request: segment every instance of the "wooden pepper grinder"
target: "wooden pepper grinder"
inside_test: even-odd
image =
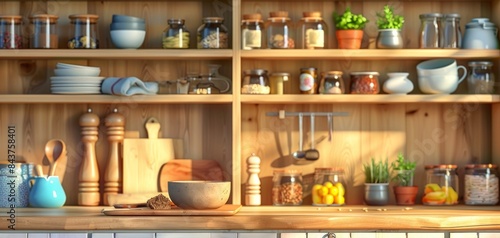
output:
[[[253,153],[247,160],[247,171],[249,175],[246,185],[245,205],[257,205],[255,206],[261,205],[261,182],[258,175],[260,172],[260,165],[261,159]]]
[[[120,146],[123,142],[124,137],[124,133],[125,119],[123,115],[119,113],[117,109],[114,109],[112,113],[108,115],[105,119],[105,125],[107,128],[107,132],[109,144],[109,155],[106,170],[105,168],[104,181],[103,204],[106,205],[110,205],[108,201],[108,194],[117,194],[122,192],[122,164],[122,160],[120,156]]]
[[[79,185],[78,204],[86,206],[98,206],[100,202],[99,181],[99,172],[95,150],[95,144],[98,139],[98,127],[100,122],[99,118],[96,114],[92,113],[92,109],[89,108],[87,113],[83,114],[80,118],[79,122],[82,132],[83,152],[83,156],[80,170],[79,181]]]

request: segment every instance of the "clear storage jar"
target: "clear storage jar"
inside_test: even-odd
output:
[[[344,94],[345,92],[345,87],[343,79],[343,73],[340,71],[328,71],[330,72],[322,73],[319,92],[321,94]]]
[[[295,49],[295,43],[294,28],[292,22],[288,16],[288,12],[284,11],[278,11],[276,12],[270,12],[270,16],[267,21],[267,39],[268,37],[267,47],[271,49]]]
[[[301,205],[303,201],[303,191],[302,174],[300,171],[290,170],[275,170],[273,173],[273,182],[272,195],[273,205]]]
[[[302,94],[316,94],[318,89],[318,73],[316,68],[312,67],[305,67],[300,69],[299,82],[299,87]]]
[[[186,49],[190,47],[190,32],[184,27],[185,21],[184,19],[168,19],[168,23],[169,27],[165,29],[162,35],[162,48],[167,49]]]
[[[284,94],[284,84],[289,80],[290,76],[290,74],[285,72],[275,72],[270,75],[270,80],[271,88],[270,93],[273,94],[280,94],[280,95]]]
[[[351,94],[377,94],[380,92],[379,77],[379,73],[377,72],[354,72],[350,73],[351,78],[350,89]]]
[[[203,20],[203,24],[199,27],[197,31],[197,35],[198,49],[227,49],[229,40],[228,31],[226,27],[223,24],[224,19],[221,17],[204,17]]]
[[[420,21],[421,19],[420,31],[419,44],[419,48],[441,48],[442,29],[441,28],[442,14],[438,13],[429,13],[427,14],[423,14],[419,15]]]
[[[322,17],[320,12],[303,12],[303,16],[300,21],[298,26],[299,36],[298,38],[299,40],[298,46],[302,49],[322,49],[327,48],[327,43],[328,35],[327,26]]]
[[[23,49],[22,21],[22,16],[16,15],[0,15],[0,34],[1,38],[0,45],[0,49]]]
[[[242,43],[241,41],[242,46],[241,46],[243,50],[262,49],[265,41],[265,32],[262,17],[260,14],[256,13],[257,14],[247,14],[243,15],[243,19],[241,25],[241,37]]]
[[[424,205],[451,205],[458,204],[459,185],[459,181],[457,173],[457,165],[449,164],[443,164],[439,165],[425,165],[426,175],[426,183],[424,191],[424,195],[422,201]]]
[[[470,66],[469,74],[467,79],[468,85],[468,92],[471,94],[494,94],[495,78],[494,73],[492,67],[493,63],[489,61],[473,61],[468,63],[469,68]]]
[[[476,164],[472,165],[467,165],[465,169],[464,184],[464,203],[468,205],[496,205],[499,200],[499,181],[497,171],[497,165],[489,164]]]
[[[241,93],[244,94],[269,94],[270,92],[269,80],[268,75],[268,71],[263,69],[254,69],[250,70],[245,70],[244,73],[242,84]]]
[[[344,170],[341,168],[315,168],[314,177],[314,184],[311,191],[312,197],[312,204],[322,206],[329,205],[327,206],[344,205],[345,203],[345,189]]]
[[[31,30],[30,39],[30,48],[37,49],[41,48],[50,49],[58,49],[58,41],[57,22],[59,17],[55,15],[45,14],[38,14],[30,17]]]
[[[99,17],[98,15],[88,14],[75,14],[69,16],[71,23],[72,28],[70,32],[70,37],[68,41],[68,49],[95,49],[99,48],[99,44],[97,24]]]

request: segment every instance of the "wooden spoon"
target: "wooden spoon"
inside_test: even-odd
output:
[[[62,140],[58,139],[52,139],[47,142],[45,148],[45,153],[46,157],[49,162],[49,169],[48,176],[54,176],[56,167],[57,167],[57,161],[61,158],[65,156],[66,156],[66,148],[65,144]]]

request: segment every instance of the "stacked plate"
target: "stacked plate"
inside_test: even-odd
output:
[[[51,83],[51,92],[55,94],[101,94],[101,84],[105,77],[99,76],[101,69],[98,67],[85,66],[61,63],[57,63],[54,72],[55,76],[50,77]]]

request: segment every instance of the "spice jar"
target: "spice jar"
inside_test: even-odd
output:
[[[273,182],[272,195],[273,205],[301,205],[303,200],[303,191],[302,176],[301,172],[292,170],[275,170],[273,173]]]
[[[420,21],[421,19],[420,31],[419,44],[419,48],[441,48],[441,24],[442,14],[438,13],[430,13],[428,14],[423,14],[419,15]]]
[[[69,16],[72,26],[71,35],[68,42],[68,49],[95,49],[99,48],[99,44],[97,26],[97,21],[100,16],[88,14],[77,14],[75,15],[71,15]]]
[[[164,30],[162,38],[162,47],[165,49],[176,49],[189,48],[190,44],[190,32],[184,27],[185,21],[184,19],[169,19],[168,22],[169,27]]]
[[[270,16],[268,19],[267,36],[268,40],[267,44],[268,48],[273,49],[295,49],[295,43],[293,31],[294,31],[293,26],[289,17],[288,16],[288,12],[284,11],[278,11],[276,12],[270,12]]]
[[[300,71],[299,81],[300,83],[299,87],[302,94],[316,94],[317,92],[318,84],[318,80],[317,69],[312,67],[307,67],[309,68],[301,68]]]
[[[468,63],[470,68],[468,78],[468,90],[470,94],[493,94],[494,92],[495,81],[495,77],[492,69],[493,63],[489,61],[473,61]]]
[[[197,31],[198,45],[198,49],[224,49],[228,48],[228,30],[223,24],[224,19],[220,17],[207,17],[203,19],[203,24],[199,27]]]
[[[22,25],[22,17],[17,15],[2,15],[0,18],[0,34],[1,38],[0,45],[0,49],[19,49],[23,48]]]
[[[284,82],[287,82],[289,79],[290,75],[289,73],[281,72],[275,72],[270,75],[271,88],[270,92],[272,93],[270,94],[280,94],[280,95],[284,94]]]
[[[499,182],[497,172],[497,165],[489,164],[479,164],[475,165],[467,165],[465,169],[464,188],[464,203],[468,205],[496,205],[499,200]]]
[[[270,92],[269,81],[268,77],[267,70],[261,69],[253,69],[251,70],[245,70],[242,85],[241,93],[244,94],[269,94]]]
[[[379,73],[377,72],[353,72],[350,74],[351,78],[351,89],[350,87],[351,94],[378,94],[380,90],[379,81],[378,76],[379,78]]]
[[[422,201],[424,205],[451,205],[458,204],[459,182],[457,172],[457,165],[447,164],[441,165],[425,165],[426,175],[426,183],[425,187],[424,194]]]
[[[54,15],[44,14],[37,14],[39,15],[34,15],[30,17],[31,29],[32,31],[30,37],[30,48],[36,49],[39,48],[54,49],[58,48],[58,41],[57,24],[58,16]]]
[[[320,85],[319,93],[324,94],[343,94],[345,93],[345,89],[344,82],[342,77],[343,73],[340,71],[330,71],[326,73],[322,73],[322,75]]]
[[[315,168],[314,177],[314,184],[311,191],[312,197],[312,205],[345,205],[345,191],[344,170],[341,168]]]
[[[261,15],[257,13],[255,14],[247,14],[243,15],[243,18],[241,26],[241,31],[242,49],[247,50],[255,49],[259,49],[263,48],[263,44],[265,41],[264,34],[264,27]]]
[[[298,46],[302,49],[322,49],[327,48],[326,46],[328,37],[327,30],[327,26],[322,17],[320,12],[303,12],[303,16],[299,24],[299,42]]]

